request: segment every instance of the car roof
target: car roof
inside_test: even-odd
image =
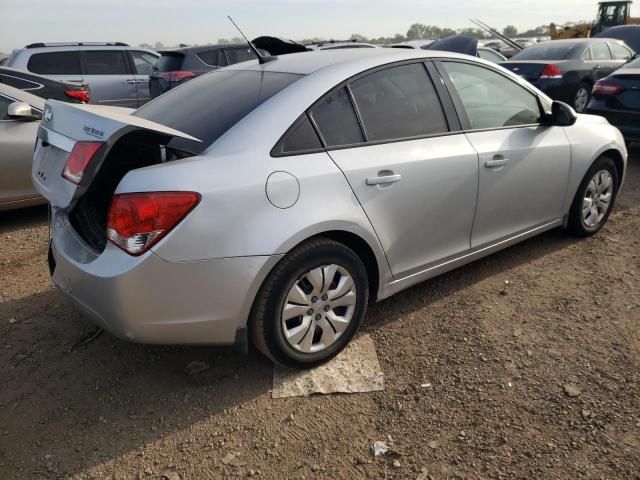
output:
[[[28,103],[39,110],[43,110],[45,102],[45,99],[39,97],[22,90],[9,86],[5,84],[0,84],[0,94],[6,95],[13,98],[17,99],[19,101],[23,101]]]
[[[325,68],[333,66],[343,66],[346,73],[353,70],[364,70],[388,63],[396,62],[404,60],[436,58],[440,57],[469,58],[468,56],[449,52],[409,49],[375,48],[369,49],[352,49],[320,50],[308,52],[302,52],[279,56],[277,60],[262,64],[255,60],[235,64],[224,68],[226,70],[264,71],[308,75]]]

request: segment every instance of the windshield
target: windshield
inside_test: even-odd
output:
[[[564,43],[560,44],[556,43],[546,43],[529,47],[513,56],[510,60],[561,60],[568,59],[575,50],[579,48],[579,44],[575,43]]]
[[[170,91],[148,103],[136,111],[133,115],[150,120],[188,134],[203,142],[196,142],[175,137],[168,145],[172,147],[199,154],[248,114],[268,99],[302,77],[296,74],[252,71],[219,70],[198,77]]]

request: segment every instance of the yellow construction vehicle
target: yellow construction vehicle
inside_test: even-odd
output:
[[[640,24],[640,18],[634,18],[630,16],[632,1],[606,1],[599,2],[597,15],[593,24],[571,24],[563,26],[557,26],[552,23],[549,30],[551,39],[586,38],[596,34],[610,27],[621,25]]]

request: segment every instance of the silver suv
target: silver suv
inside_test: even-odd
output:
[[[6,66],[28,71],[61,81],[74,82],[88,82],[91,92],[91,103],[136,108],[150,100],[149,87],[149,75],[159,56],[155,51],[132,47],[116,41],[115,43],[73,43],[55,44],[35,43],[14,51],[7,60]]]

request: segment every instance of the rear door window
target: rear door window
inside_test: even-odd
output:
[[[627,48],[622,45],[614,42],[609,42],[609,46],[615,60],[620,60],[627,61],[633,57],[633,53]]]
[[[15,88],[22,90],[33,90],[38,89],[43,87],[43,85],[39,83],[23,79],[12,75],[4,74],[0,73],[0,83],[11,86]]]
[[[83,52],[84,70],[86,75],[123,75],[131,73],[125,58],[124,51],[118,50],[87,50]]]
[[[228,65],[226,57],[222,49],[213,49],[209,50],[201,51],[195,55],[206,64],[210,66],[216,67],[220,67]]]
[[[423,64],[418,63],[388,68],[368,75],[353,82],[350,86],[354,99],[360,113],[368,141],[376,141],[398,139],[443,133],[449,130],[438,96]]]
[[[313,106],[310,111],[311,116],[318,128],[327,146],[332,147],[356,144],[364,142],[362,131],[352,104],[345,88],[341,88],[331,92],[324,97]]]
[[[250,48],[246,47],[240,48],[229,48],[225,50],[229,65],[242,62],[256,59],[255,55]]]
[[[80,63],[80,55],[78,51],[66,51],[64,52],[46,52],[33,54],[29,59],[27,65],[27,69],[34,73],[45,75],[82,75]]]
[[[597,61],[606,61],[612,59],[611,53],[608,47],[606,42],[599,42],[591,45],[590,47],[592,60]]]
[[[199,154],[252,111],[264,102],[302,77],[301,75],[286,73],[251,71],[214,71],[208,74],[197,77],[178,88],[170,91],[139,108],[133,115],[154,121],[190,135],[202,141],[196,142],[185,139],[174,138],[169,145],[176,148]]]

